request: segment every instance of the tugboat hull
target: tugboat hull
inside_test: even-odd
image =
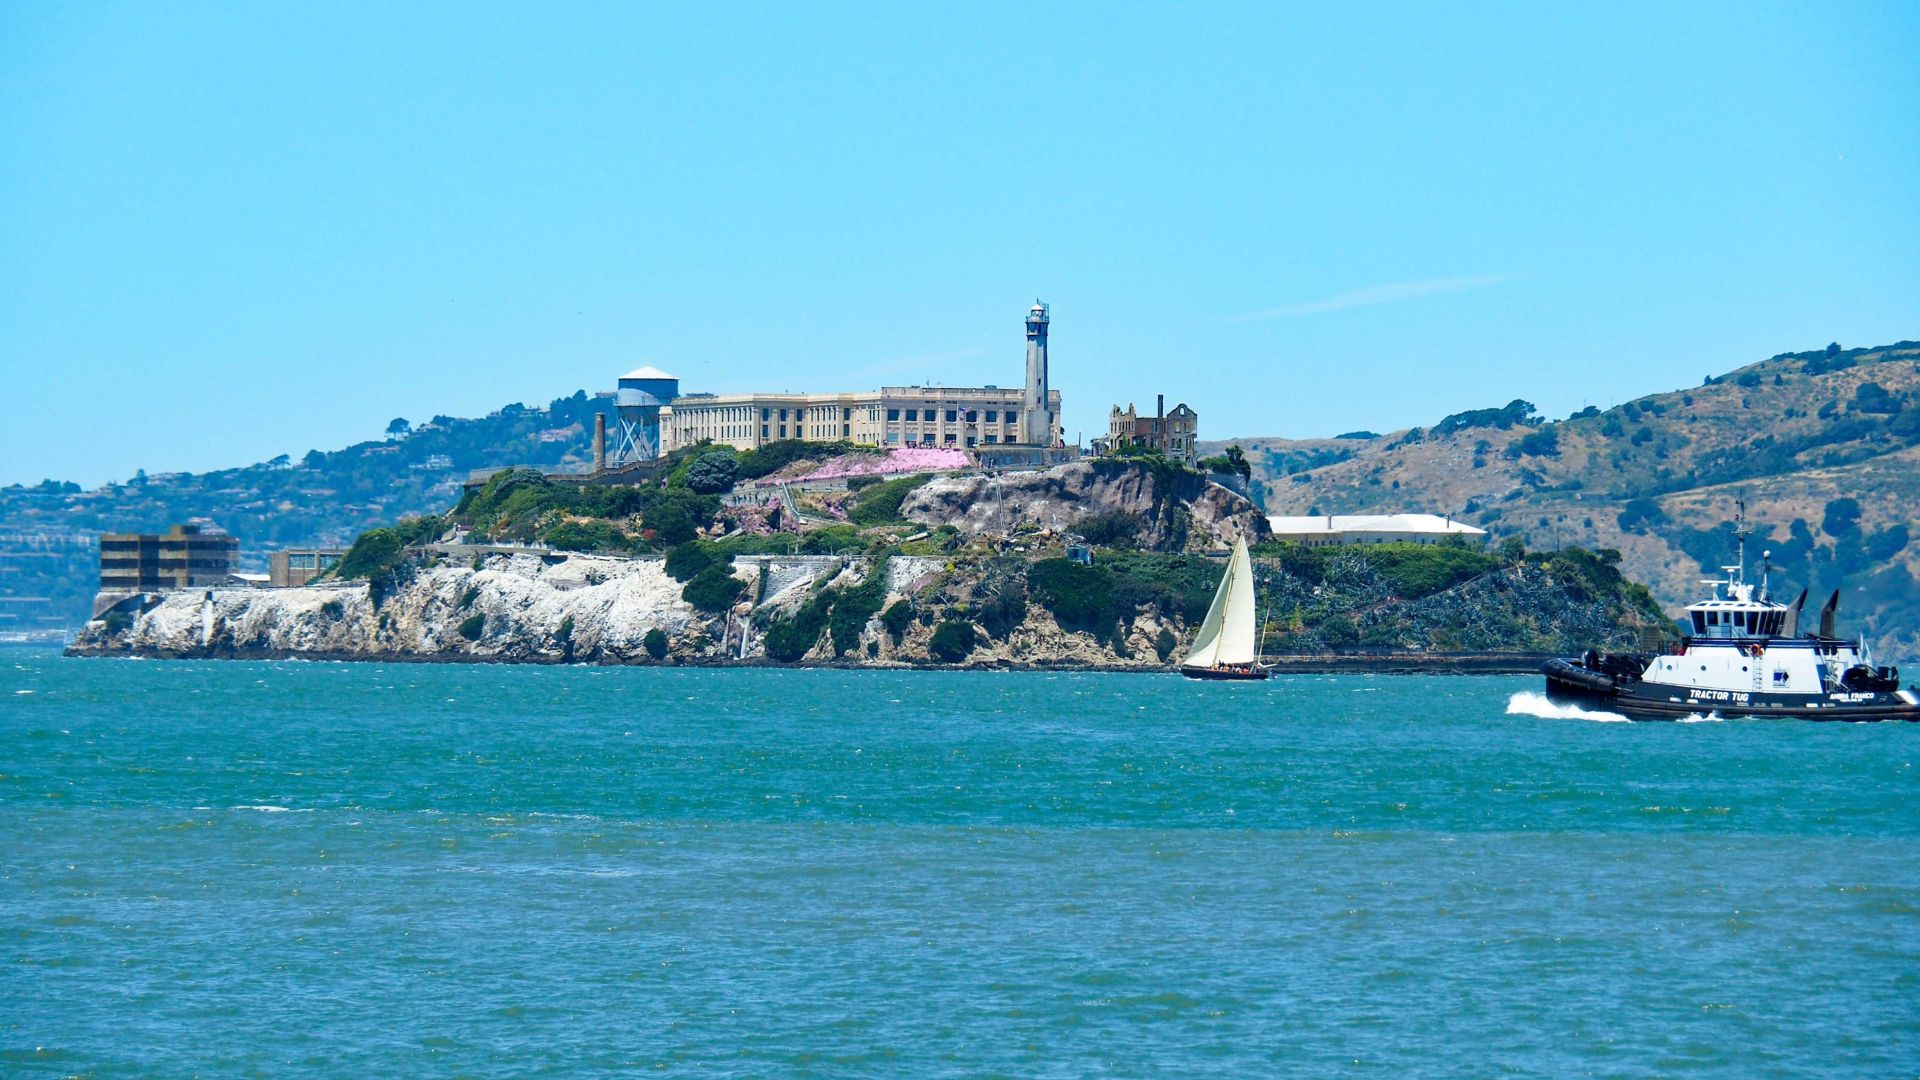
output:
[[[1911,690],[1798,694],[1738,691],[1621,680],[1568,659],[1549,660],[1544,672],[1548,699],[1559,703],[1612,712],[1637,720],[1671,720],[1716,713],[1723,716],[1776,717],[1813,720],[1866,722],[1889,720],[1920,721],[1920,696]]]

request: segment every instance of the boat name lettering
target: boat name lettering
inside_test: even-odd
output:
[[[1731,702],[1741,704],[1748,704],[1751,695],[1746,692],[1739,692],[1698,688],[1689,688],[1689,695],[1691,700],[1699,700],[1719,702]]]

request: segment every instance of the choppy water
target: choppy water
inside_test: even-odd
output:
[[[86,661],[0,653],[0,1074],[523,1075],[667,1071],[754,1075],[1304,1075],[1912,1075],[1920,1066],[1920,726],[1749,721],[1640,725],[1508,712],[1531,678],[1286,677],[1258,686],[1195,684],[1161,676],[648,670]]]

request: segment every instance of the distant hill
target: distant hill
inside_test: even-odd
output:
[[[1833,588],[1842,588],[1843,627],[1865,630],[1880,647],[1920,661],[1920,544],[1911,543],[1920,491],[1920,341],[1887,346],[1786,353],[1708,379],[1702,386],[1649,395],[1604,411],[1592,407],[1561,421],[1544,421],[1526,401],[1444,417],[1430,428],[1328,439],[1245,438],[1206,444],[1206,452],[1238,442],[1254,465],[1255,498],[1274,514],[1422,511],[1449,513],[1538,549],[1569,545],[1620,550],[1627,576],[1648,583],[1671,612],[1700,595],[1699,579],[1731,559],[1734,502],[1744,496],[1757,534],[1749,549],[1756,565],[1763,550],[1772,550],[1774,593],[1789,600],[1804,586],[1812,590],[1809,611]]]
[[[417,425],[400,422],[386,439],[207,473],[138,474],[130,480],[84,491],[76,484],[56,480],[0,488],[0,631],[76,627],[88,616],[97,581],[97,535],[107,531],[161,531],[173,523],[200,519],[224,529],[241,540],[242,569],[264,570],[267,551],[292,546],[345,546],[363,530],[411,515],[443,511],[454,505],[468,471],[514,464],[552,466],[589,461],[593,412],[605,405],[581,391],[541,408],[512,404],[487,417],[468,419],[438,416]]]

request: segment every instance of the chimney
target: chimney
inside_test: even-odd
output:
[[[606,417],[604,412],[596,412],[594,419],[593,453],[594,471],[596,475],[604,473],[606,469]]]
[[[1164,439],[1166,434],[1164,394],[1156,394],[1156,424],[1159,435]]]

